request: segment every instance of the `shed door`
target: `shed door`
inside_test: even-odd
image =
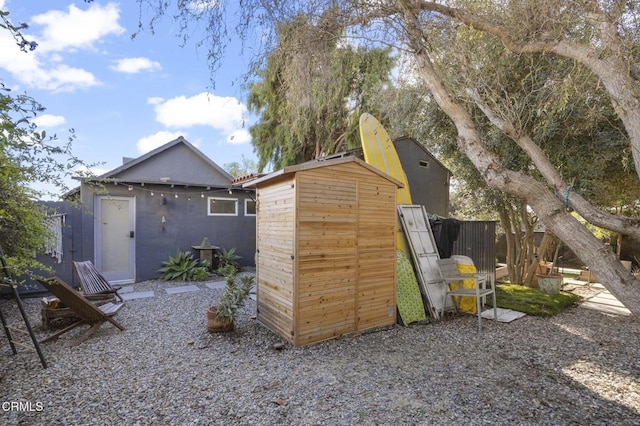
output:
[[[135,281],[135,197],[99,197],[96,205],[95,254],[95,263],[97,268],[107,280],[113,283],[131,283]]]

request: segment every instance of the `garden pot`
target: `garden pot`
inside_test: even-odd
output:
[[[216,309],[210,308],[207,312],[207,327],[208,331],[212,333],[217,332],[228,332],[234,330],[234,323],[231,321],[220,321],[216,318],[217,314]]]
[[[561,275],[543,275],[537,274],[538,282],[538,286],[540,291],[545,294],[558,294],[562,288],[563,278]]]

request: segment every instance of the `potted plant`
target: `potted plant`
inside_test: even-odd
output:
[[[236,274],[236,268],[232,265],[228,265],[219,270],[225,277],[226,286],[225,291],[217,304],[210,307],[207,312],[207,327],[209,332],[221,332],[232,331],[240,309],[244,304],[249,295],[254,283],[254,275],[246,275],[241,277],[239,286]]]
[[[537,275],[539,289],[542,293],[549,294],[558,294],[562,288],[563,280],[563,276],[559,273],[558,262],[558,256],[561,242],[558,238],[552,262],[540,262],[540,271]]]

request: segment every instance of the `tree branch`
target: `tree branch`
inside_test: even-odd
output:
[[[466,92],[494,126],[501,130],[504,134],[515,142],[520,148],[524,150],[534,163],[536,167],[548,184],[553,189],[556,196],[563,202],[567,201],[570,206],[591,224],[629,236],[640,241],[640,219],[629,218],[611,214],[593,207],[591,203],[574,191],[566,192],[568,186],[541,148],[534,142],[528,134],[524,134],[512,123],[498,116],[484,101],[476,90],[472,88],[467,88]]]
[[[634,162],[639,179],[640,177],[640,119],[640,88],[637,77],[638,71],[635,65],[630,65],[624,60],[623,49],[616,26],[616,21],[599,7],[597,2],[591,0],[585,3],[585,14],[600,36],[600,43],[598,47],[572,42],[567,39],[545,40],[537,40],[521,43],[513,39],[505,27],[497,25],[459,9],[449,7],[431,1],[417,0],[417,7],[423,11],[432,11],[457,20],[477,30],[491,34],[497,37],[507,49],[515,53],[523,54],[544,53],[548,52],[577,61],[589,69],[599,78],[606,90],[624,125],[629,136]]]

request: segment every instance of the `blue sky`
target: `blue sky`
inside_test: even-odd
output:
[[[121,165],[123,157],[137,157],[182,135],[220,166],[247,158],[256,160],[247,127],[256,120],[247,113],[244,101],[246,96],[240,86],[240,76],[246,68],[247,60],[234,51],[229,51],[222,67],[215,75],[215,90],[211,83],[205,47],[196,47],[198,32],[193,32],[193,38],[182,48],[178,25],[166,17],[156,28],[155,35],[145,31],[132,40],[130,36],[138,27],[139,8],[135,0],[84,2],[80,0],[0,0],[0,9],[10,11],[9,19],[15,24],[26,22],[30,26],[23,34],[39,43],[33,52],[21,52],[7,31],[0,31],[0,80],[16,94],[26,93],[40,102],[47,110],[35,121],[40,128],[66,139],[69,127],[75,129],[77,138],[73,143],[73,152],[87,163],[104,163],[93,170],[97,175]]]

